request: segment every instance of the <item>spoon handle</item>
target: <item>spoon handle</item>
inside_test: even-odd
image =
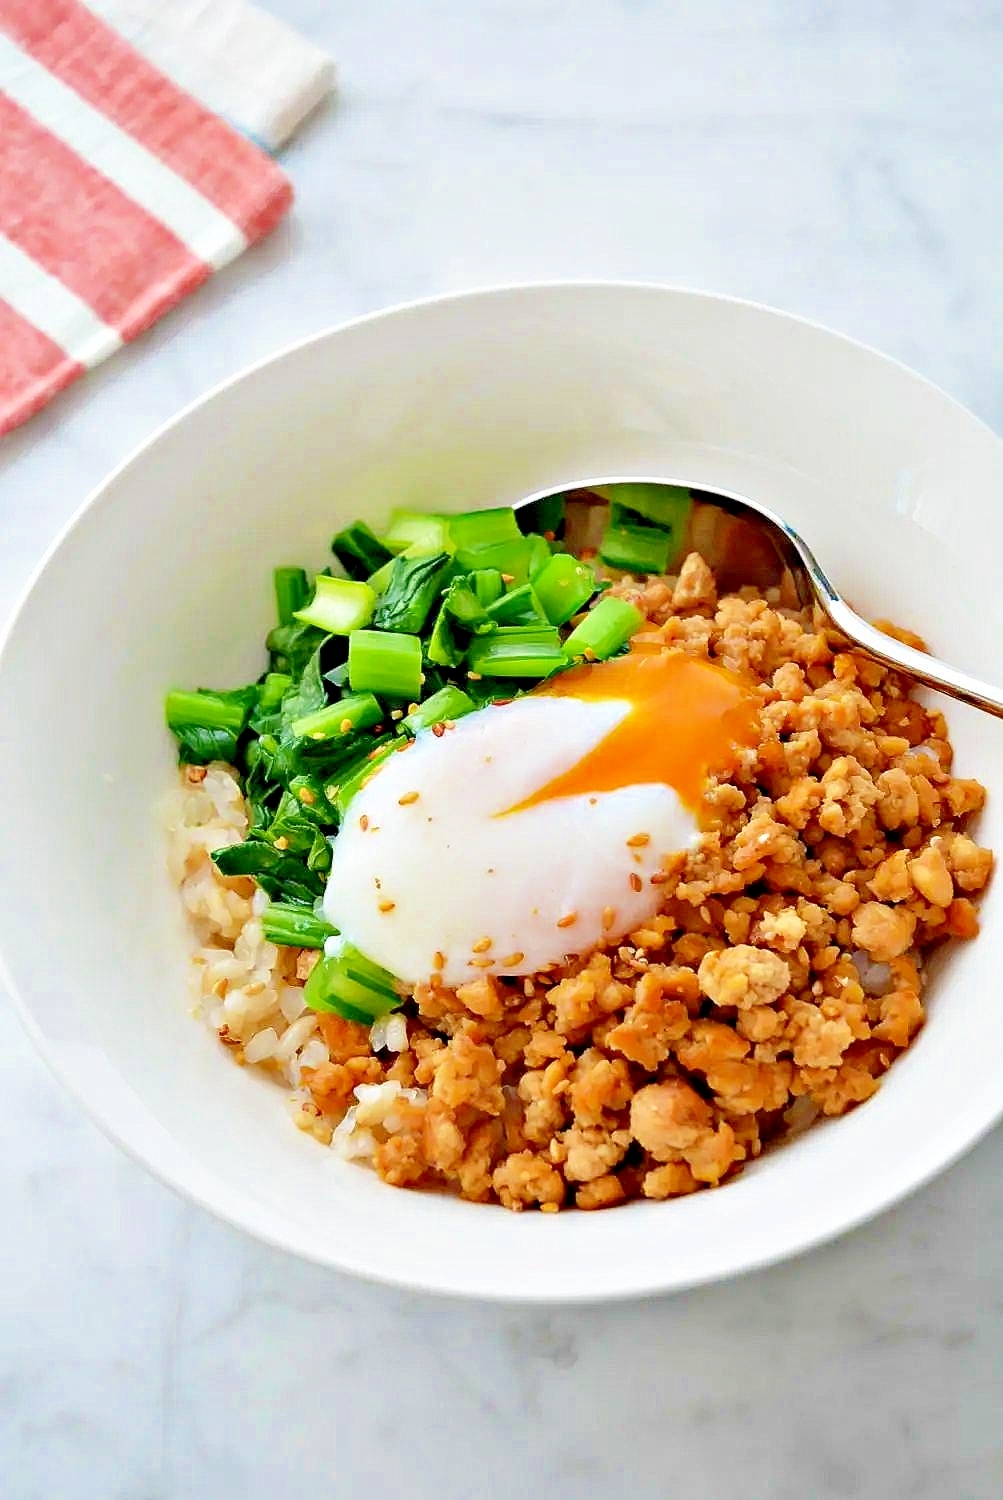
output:
[[[870,656],[884,664],[903,671],[919,682],[1003,719],[1003,691],[901,642],[879,630],[854,612],[841,597],[830,594],[821,601],[833,624]]]

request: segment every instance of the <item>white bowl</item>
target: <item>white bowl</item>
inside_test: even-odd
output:
[[[947,954],[931,988],[929,1025],[871,1102],[759,1161],[723,1190],[597,1214],[527,1215],[389,1188],[292,1129],[277,1088],[230,1064],[186,1006],[187,938],[167,876],[155,805],[174,777],[174,749],[161,720],[168,685],[234,685],[261,670],[274,564],[323,565],[333,529],[356,515],[379,520],[392,504],[462,508],[510,502],[536,489],[603,474],[650,476],[753,494],[791,519],[863,610],[916,627],[950,660],[987,678],[998,674],[1003,557],[1003,444],[973,417],[905,368],[829,332],[757,306],[662,288],[569,284],[492,291],[408,306],[317,336],[220,387],[161,431],[95,493],[46,560],[16,617],[0,659],[0,807],[0,951],[27,1024],[48,1061],[108,1134],[174,1187],[256,1236],[333,1267],[416,1288],[494,1298],[556,1300],[618,1297],[683,1287],[775,1261],[849,1228],[909,1192],[971,1145],[1003,1112],[1002,889],[983,902],[984,933]],[[948,707],[959,768],[991,786],[980,837],[1003,848],[1003,726],[971,710]]]

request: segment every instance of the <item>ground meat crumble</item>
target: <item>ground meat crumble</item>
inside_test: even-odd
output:
[[[365,1029],[327,1016],[320,1022],[332,1061],[303,1075],[316,1109],[335,1125],[352,1103],[357,1085],[395,1084],[393,1111],[374,1132],[373,1163],[388,1184],[437,1186],[515,1210],[600,1209],[641,1197],[664,1199],[719,1185],[811,1114],[838,1115],[866,1100],[923,1024],[924,961],[932,946],[979,930],[973,900],[989,880],[993,860],[963,830],[986,796],[978,781],[955,778],[945,718],[912,697],[910,680],[847,648],[821,620],[749,589],[720,597],[708,566],[694,553],[674,580],[620,581],[614,588],[645,611],[644,644],[719,662],[757,684],[762,703],[759,739],[708,792],[704,836],[692,854],[667,861],[660,915],[618,946],[524,981],[483,977],[452,992],[433,983],[419,986],[407,1007],[407,1048],[373,1056]]]

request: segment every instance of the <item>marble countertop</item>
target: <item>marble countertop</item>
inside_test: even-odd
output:
[[[1003,1490],[1003,1448],[996,1390],[1003,1348],[1003,1135],[998,1132],[922,1194],[841,1242],[767,1273],[654,1303],[552,1312],[449,1304],[357,1284],[258,1246],[174,1197],[106,1143],[46,1074],[3,1000],[0,1004],[0,1176],[4,1224],[0,1310],[0,1490],[7,1500],[251,1500],[316,1493],[342,1500],[394,1491],[441,1500],[505,1500],[512,1493],[566,1500],[713,1500],[735,1494],[755,1500],[995,1500]],[[269,0],[273,9],[337,55],[343,92],[285,155],[299,195],[294,217],[270,240],[1,446],[0,460],[0,613],[85,492],[160,422],[217,381],[295,337],[393,301],[500,280],[590,276],[664,280],[761,299],[838,327],[911,363],[1002,428],[1003,12],[982,0],[815,0],[573,0]]]

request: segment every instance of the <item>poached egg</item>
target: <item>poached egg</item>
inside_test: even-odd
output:
[[[740,679],[722,667],[689,657],[635,649],[625,657],[572,669],[521,698],[479,709],[437,733],[423,730],[407,748],[385,760],[354,798],[335,845],[324,901],[325,916],[354,946],[410,985],[435,975],[452,987],[483,974],[521,976],[614,941],[652,918],[664,897],[661,878],[664,857],[689,849],[699,840],[701,806],[710,773],[727,771],[756,728],[758,699]]]

